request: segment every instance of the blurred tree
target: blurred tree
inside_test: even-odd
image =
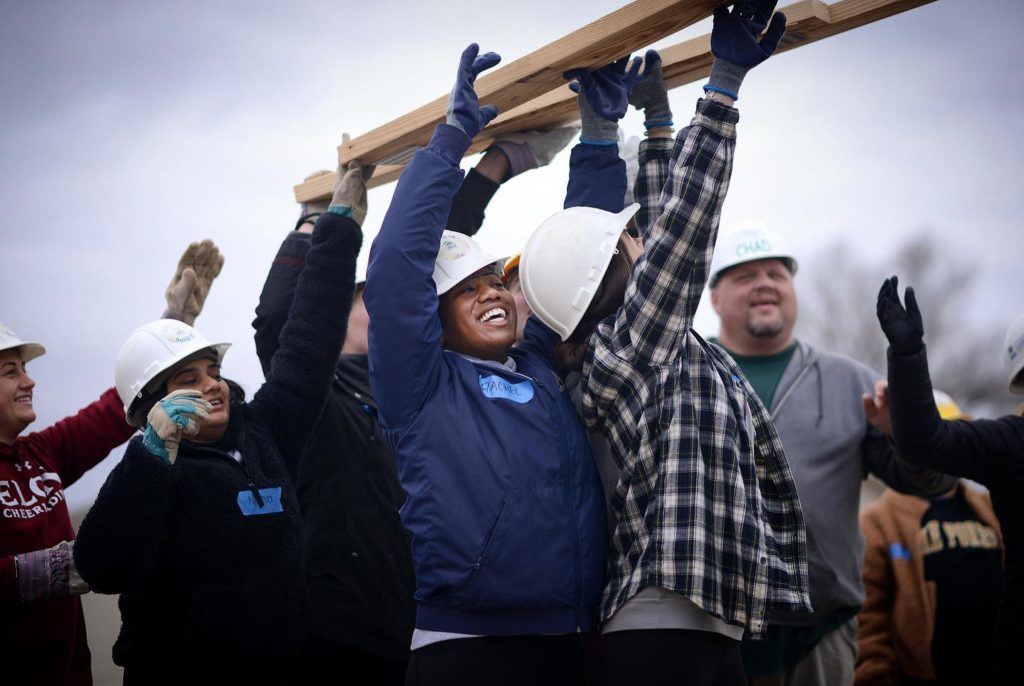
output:
[[[977,322],[971,308],[973,287],[980,265],[944,251],[941,240],[935,232],[922,231],[897,247],[883,262],[873,264],[858,255],[850,245],[841,241],[831,244],[810,259],[801,260],[798,284],[801,311],[798,318],[797,335],[826,349],[845,354],[884,374],[886,369],[886,341],[875,316],[876,295],[883,279],[894,274],[899,276],[901,289],[913,285],[922,312],[932,380],[935,387],[950,393],[965,412],[979,416],[996,416],[1009,413],[1019,399],[1009,393],[999,354],[1007,322]]]

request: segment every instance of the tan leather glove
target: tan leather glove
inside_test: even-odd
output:
[[[171,393],[156,403],[147,415],[147,426],[143,439],[143,446],[151,453],[172,465],[175,461],[182,435],[196,435],[212,410],[212,405],[201,397],[201,392],[193,390],[179,390]]]
[[[194,242],[190,244],[180,258],[175,272],[165,292],[167,307],[164,313],[164,318],[176,319],[192,325],[202,310],[206,299],[213,282],[219,274],[224,264],[224,259],[214,242],[208,239],[200,242]]]

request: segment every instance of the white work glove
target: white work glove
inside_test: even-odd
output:
[[[177,319],[191,326],[201,312],[212,283],[221,271],[224,261],[217,247],[210,239],[194,242],[190,244],[180,258],[175,272],[165,292],[167,307],[164,313],[164,318]]]
[[[147,415],[147,426],[143,439],[143,445],[151,453],[161,458],[168,464],[174,464],[183,433],[192,437],[197,434],[213,409],[211,404],[202,398],[200,391],[190,390],[179,390],[171,393],[156,403]]]
[[[90,591],[89,586],[82,580],[75,567],[71,542],[63,541],[50,548],[21,554],[15,556],[18,595],[22,601],[27,602],[58,596],[80,595]]]

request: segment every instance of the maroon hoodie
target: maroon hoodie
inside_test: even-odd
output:
[[[91,684],[90,654],[87,645],[81,601],[78,597],[59,597],[27,603],[18,600],[15,583],[14,555],[50,547],[62,541],[75,538],[63,491],[135,432],[125,421],[122,406],[113,387],[84,409],[44,430],[17,438],[13,446],[0,443],[0,683],[30,683]]]

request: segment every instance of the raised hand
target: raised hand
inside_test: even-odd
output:
[[[214,242],[209,239],[191,243],[182,255],[165,293],[166,307],[163,318],[175,318],[192,326],[201,311],[213,282],[219,274],[224,264],[224,259]]]
[[[747,71],[764,61],[774,53],[785,31],[786,17],[780,12],[773,12],[778,0],[738,0],[731,9],[720,5],[714,12],[714,19],[711,37],[711,48],[714,59],[708,85],[705,89],[724,94],[736,100],[740,85]]]
[[[667,91],[662,72],[662,61],[658,52],[654,50],[648,50],[644,58],[642,73],[636,79],[629,97],[629,104],[645,113],[645,128],[649,129],[673,125],[671,108],[669,104]]]
[[[364,166],[355,161],[350,161],[346,166],[339,165],[338,172],[333,189],[333,193],[328,212],[350,217],[358,224],[362,226],[365,220],[368,206],[367,195],[367,183],[376,169],[373,165]]]
[[[569,87],[579,94],[577,100],[582,124],[581,141],[585,143],[610,144],[617,141],[617,123],[625,114],[629,105],[629,95],[638,77],[641,65],[640,57],[630,62],[630,57],[626,56],[597,70],[575,69],[565,72],[563,77],[576,80]]]
[[[498,64],[501,58],[498,54],[491,52],[479,55],[479,46],[474,43],[467,47],[462,54],[455,83],[449,96],[448,107],[446,114],[446,123],[461,130],[472,139],[497,115],[497,108],[493,105],[480,106],[474,86],[475,80],[481,72]]]
[[[893,353],[899,355],[913,355],[923,350],[923,324],[913,287],[907,288],[905,294],[906,308],[900,301],[898,291],[898,277],[894,276],[883,282],[878,295],[876,311],[881,327],[889,342]]]

